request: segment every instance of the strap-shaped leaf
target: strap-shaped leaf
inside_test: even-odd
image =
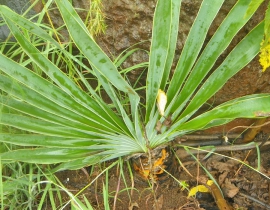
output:
[[[69,31],[70,35],[73,39],[78,48],[79,48],[88,59],[92,66],[93,66],[106,78],[117,88],[122,91],[132,94],[137,95],[136,93],[122,77],[111,60],[108,57],[100,48],[92,38],[89,32],[80,18],[72,6],[68,1],[62,1],[56,0],[56,2],[64,20]]]
[[[35,106],[48,111],[62,115],[70,113],[72,119],[74,114],[78,114],[83,118],[89,120],[89,123],[93,122],[96,123],[97,127],[106,127],[103,129],[107,130],[106,126],[107,127],[118,130],[118,128],[102,119],[107,118],[102,111],[99,106],[93,103],[93,106],[98,114],[89,112],[89,110],[79,104],[73,99],[68,95],[56,86],[44,79],[25,68],[13,61],[0,54],[0,69],[6,73],[10,74],[10,76],[19,81],[24,83],[26,85],[21,85],[4,76],[1,76],[0,81],[1,81],[0,88],[6,92],[16,96],[22,100],[27,102]],[[72,120],[77,119],[77,116]]]
[[[225,83],[234,75],[238,72],[250,62],[258,53],[260,49],[260,43],[263,37],[264,24],[261,23],[253,29],[231,52],[223,62],[213,73],[200,88],[188,106],[180,116],[179,119],[179,123],[183,122],[190,118],[194,112],[198,110],[205,102],[219,90],[220,90]],[[178,123],[174,125],[177,126]]]
[[[65,1],[55,0],[56,3],[60,11],[66,25],[68,29],[70,35],[79,49],[87,58],[93,68],[94,72],[96,70],[100,72],[104,77],[118,89],[128,94],[130,99],[131,109],[131,113],[135,122],[136,116],[138,111],[137,110],[139,102],[139,97],[135,91],[124,79],[120,74],[117,69],[113,63],[108,57],[100,48],[92,38],[89,32],[75,10],[72,6],[69,1]]]
[[[2,124],[10,126],[27,131],[36,133],[49,135],[67,137],[65,136],[72,137],[85,137],[83,138],[89,137],[89,134],[77,131],[76,129],[66,128],[63,127],[57,124],[50,123],[42,120],[37,119],[30,117],[13,114],[2,113],[1,118],[0,124]]]
[[[75,159],[77,160],[73,160],[66,162],[62,163],[52,170],[52,172],[56,172],[66,170],[75,170],[80,169],[84,167],[89,165],[93,165],[98,163],[101,162],[101,157],[96,154],[94,155],[92,155],[81,158]],[[117,163],[117,161],[114,162]]]
[[[47,45],[49,43],[53,45],[60,50],[63,54],[69,58],[70,58],[75,62],[82,68],[90,72],[91,72],[91,69],[82,62],[75,56],[72,55],[69,51],[63,50],[62,46],[51,37],[53,36],[50,35],[44,30],[36,24],[32,22],[18,14],[14,12],[9,8],[3,5],[0,5],[0,12],[11,19],[21,28],[34,34],[46,41]],[[81,77],[80,78],[84,83],[88,90],[90,91],[91,95],[95,97],[98,101],[99,103],[103,102],[100,99],[95,93],[92,87],[86,82],[85,83],[85,78]],[[47,3],[48,4],[43,7],[45,7],[51,4],[49,0]],[[106,111],[105,107],[104,109],[105,104],[102,104],[102,108]],[[81,76],[81,72],[77,72],[80,76]],[[41,17],[40,15],[39,18]]]
[[[208,30],[210,26],[217,14],[224,1],[225,0],[217,0],[213,1],[205,0],[202,3],[196,18],[191,28],[183,49],[179,59],[176,67],[175,72],[171,81],[167,92],[168,100],[169,104],[173,98],[178,94],[188,74],[196,61],[205,40]]]
[[[33,134],[17,134],[1,133],[0,136],[0,141],[2,142],[9,143],[21,146],[40,146],[45,147],[66,148],[76,148],[87,149],[94,144],[93,141],[89,141],[89,138],[74,138],[50,136]]]
[[[250,19],[251,15],[245,16],[246,11],[248,7],[249,0],[239,0],[234,6],[219,27],[207,45],[197,61],[195,66],[187,79],[184,86],[176,100],[173,102],[173,106],[167,111],[173,113],[173,121],[185,106],[188,101],[196,89],[200,84],[205,76],[206,76],[213,66],[218,57],[219,57],[230,43],[233,38],[237,33],[244,25]],[[208,0],[209,5],[212,4],[212,1]]]
[[[122,124],[121,126],[125,127],[124,123],[109,109],[105,107],[106,108],[106,116],[101,108],[105,108],[104,107],[100,107],[94,99],[90,97],[86,94],[61,71],[35,48],[30,41],[29,41],[21,34],[19,30],[13,22],[9,18],[4,16],[7,23],[9,27],[13,34],[24,50],[28,55],[55,83],[73,99],[73,101],[76,101],[78,107],[84,107],[88,110],[89,114],[96,115],[96,117],[101,118],[106,121],[110,121],[112,123]],[[38,88],[40,81],[36,81],[33,77],[37,78],[35,74],[26,69],[21,66],[22,71],[19,73],[13,73],[19,70],[13,68],[8,68],[1,62],[1,70],[17,80],[23,83],[27,86],[31,86],[34,90],[38,89],[41,90],[41,88]],[[2,56],[1,60],[5,60],[10,66],[14,66],[16,64],[10,62]],[[54,93],[54,97],[57,97]],[[45,90],[48,88],[44,88]]]
[[[66,162],[78,159],[84,157],[88,155],[91,155],[91,152],[87,149],[73,149],[45,148],[36,148],[34,149],[25,149],[15,150],[7,152],[0,154],[0,156],[3,162],[21,161],[25,162],[41,164],[53,164],[62,162]]]
[[[31,116],[42,120],[63,126],[63,128],[69,129],[74,129],[89,134],[89,138],[93,138],[96,136],[102,136],[102,133],[110,133],[114,131],[112,130],[105,132],[103,131],[101,126],[97,126],[94,122],[86,124],[88,125],[78,122],[74,121],[74,119],[69,120],[64,117],[61,117],[57,115],[53,114],[26,103],[24,103],[21,101],[15,100],[11,98],[3,97],[2,96],[2,100],[6,101],[3,105],[18,111],[20,112]]]
[[[104,89],[111,99],[116,108],[119,114],[120,113],[122,117],[122,118],[124,121],[131,134],[132,134],[135,139],[136,137],[136,135],[134,125],[126,112],[123,107],[123,106],[119,100],[115,92],[115,91],[112,86],[106,78],[97,71],[96,70],[96,75],[98,79],[98,80],[102,85]]]
[[[256,94],[254,95],[245,96],[234,100],[232,100],[218,106],[210,111],[200,115],[197,117],[183,124],[176,128],[178,130],[199,130],[205,128],[207,125],[215,120],[217,120],[219,126],[221,123],[220,119],[225,123],[234,119],[239,118],[247,118],[266,117],[270,115],[270,94]],[[214,123],[212,126],[216,126]]]
[[[150,115],[154,114],[155,103],[157,95],[162,79],[167,59],[168,59],[168,53],[170,49],[170,44],[172,25],[172,0],[162,1],[164,0],[158,0],[157,3],[155,12],[154,16],[153,25],[152,39],[150,51],[150,57],[148,73],[147,77],[146,94],[146,112],[145,121],[148,122]]]
[[[42,95],[23,85],[20,85],[10,78],[2,75],[0,78],[0,89],[4,91],[15,98],[2,96],[0,103],[6,106],[10,106],[19,111],[26,113],[26,110],[23,110],[25,102],[26,103],[33,106],[33,109],[38,109],[42,112],[43,111],[47,113],[47,115],[52,115],[59,118],[67,120],[72,124],[72,122],[78,123],[85,127],[86,126],[93,131],[97,129],[100,130],[100,133],[116,131],[121,133],[121,130],[116,128],[117,127],[112,126],[104,121],[101,123],[98,118],[92,117],[88,115],[90,113],[81,111],[80,111],[79,107],[73,107],[72,105],[63,107],[61,103],[60,96],[59,94],[59,100],[55,101],[54,100],[50,100]],[[28,109],[27,114],[33,115],[32,109]],[[11,104],[13,100],[13,105]],[[54,92],[57,93],[57,91]]]
[[[60,49],[61,49],[61,47],[58,43],[58,42],[53,39],[49,34],[37,25],[30,21],[26,19],[22,16],[18,14],[13,11],[8,7],[4,5],[0,5],[0,11],[3,16],[12,20],[12,21],[28,31],[31,31],[31,33],[35,34],[47,41],[52,43]]]
[[[172,1],[171,4],[171,22],[170,27],[171,27],[169,35],[169,40],[168,53],[165,64],[161,82],[160,87],[160,89],[165,90],[168,80],[169,75],[171,71],[171,68],[175,53],[176,46],[178,35],[179,21],[181,4],[182,0],[177,0],[179,1]]]
[[[80,103],[84,105],[89,108],[91,108],[85,104],[89,104],[90,101],[92,106],[93,105],[95,104],[94,100],[86,94],[81,90],[79,88],[76,84],[72,82],[70,78],[69,78],[44,56],[43,56],[37,48],[33,46],[33,44],[22,35],[20,31],[16,26],[14,22],[7,17],[4,16],[5,20],[14,36],[17,40],[23,49],[24,51],[39,67],[41,69],[64,91],[69,95],[71,96]],[[31,74],[29,73],[23,72],[20,74],[24,74],[24,80],[22,80],[26,83],[30,83],[31,85],[32,79],[27,76]],[[4,73],[10,74],[12,74],[11,73],[7,71]]]
[[[247,9],[246,15],[249,15],[254,13],[262,3],[264,0],[251,0],[251,2],[249,4],[248,11]]]

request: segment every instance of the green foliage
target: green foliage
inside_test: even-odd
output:
[[[270,3],[269,1],[265,15],[265,19],[264,34],[265,35],[264,40],[267,42],[269,42],[270,30],[270,13],[269,6],[270,8]],[[265,3],[265,0],[251,0],[251,2],[249,4],[248,11],[247,9],[246,15],[252,15],[259,7],[264,1]]]
[[[86,20],[86,24],[89,31],[91,35],[96,36],[102,33],[105,33],[106,27],[105,19],[105,15],[102,10],[103,10],[103,7],[102,0],[93,0],[90,2],[90,6]]]
[[[169,77],[176,47],[181,1],[158,0],[153,23],[153,32],[149,58],[148,73],[146,84],[146,104],[140,104],[140,96],[136,91],[125,79],[118,70],[118,62],[114,62],[104,53],[93,39],[89,31],[68,0],[55,0],[73,42],[87,61],[91,68],[67,50],[50,36],[48,32],[34,23],[13,12],[5,6],[0,6],[0,13],[23,51],[36,66],[41,70],[43,74],[36,74],[31,68],[11,59],[8,55],[0,54],[0,88],[3,92],[0,102],[4,108],[1,115],[0,124],[24,131],[16,134],[6,132],[0,133],[0,141],[21,146],[26,148],[13,150],[0,154],[3,162],[22,161],[40,163],[62,163],[54,170],[74,169],[119,157],[147,151],[172,140],[177,136],[189,133],[198,130],[224,124],[236,118],[252,118],[269,116],[270,110],[270,94],[259,94],[246,96],[229,101],[195,117],[196,111],[225,84],[227,80],[237,73],[258,54],[264,31],[264,22],[259,24],[239,42],[222,63],[216,69],[212,69],[218,57],[223,53],[239,30],[246,24],[255,11],[246,14],[250,1],[244,0],[239,0],[221,24],[204,49],[203,46],[209,27],[216,16],[224,0],[205,0],[202,4],[194,23],[190,31],[173,75],[171,79]],[[22,31],[46,41],[49,47],[56,49],[67,59],[71,69],[78,65],[98,81],[99,85],[110,98],[111,103],[107,103],[95,88],[91,86],[80,70],[76,69],[80,81],[84,84],[83,89],[62,71],[57,63],[46,56]],[[159,89],[166,90],[168,99],[165,115],[171,122],[170,126],[166,126],[156,107],[156,99]],[[163,123],[160,130],[156,130],[157,121]],[[210,70],[214,71],[208,77]],[[142,64],[137,67],[146,65]]]
[[[252,0],[249,2],[249,6],[246,12],[246,15],[252,15],[264,1],[265,0]]]
[[[268,40],[269,43],[270,35],[270,3],[269,1],[265,16],[265,26],[264,28],[265,40]]]
[[[43,206],[49,205],[56,209],[55,200],[56,198],[61,202],[60,188],[52,186],[51,182],[55,180],[53,175],[49,175],[45,176],[41,168],[35,164],[23,163],[18,162],[16,163],[3,164],[1,167],[0,179],[1,201],[1,209],[39,209]],[[44,185],[46,183],[43,181],[45,177],[50,180],[45,187]],[[47,195],[52,202],[49,202],[45,199]]]

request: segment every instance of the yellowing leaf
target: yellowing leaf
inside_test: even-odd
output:
[[[198,186],[191,188],[191,190],[189,192],[188,197],[195,196],[197,192],[210,192],[208,188],[206,186],[202,185],[198,185]]]
[[[165,108],[167,101],[167,97],[165,93],[165,92],[160,89],[158,91],[157,101],[157,105],[159,112],[161,116],[164,116]]]

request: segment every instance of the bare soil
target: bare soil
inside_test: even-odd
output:
[[[270,155],[268,146],[260,148],[260,154],[255,149],[242,151],[230,151],[222,153],[219,155],[212,155],[204,160],[205,154],[195,155],[200,161],[195,160],[191,156],[181,159],[181,164],[176,160],[172,166],[166,169],[170,174],[166,173],[160,174],[152,187],[152,181],[145,181],[136,171],[132,171],[133,177],[132,177],[126,161],[124,165],[124,174],[120,174],[119,167],[115,167],[109,170],[109,202],[111,209],[122,210],[159,210],[163,209],[168,210],[178,210],[204,209],[209,210],[220,209],[224,210],[237,209],[247,210],[258,209],[262,210],[266,209],[270,209],[270,160]],[[102,167],[98,166],[86,168],[83,170],[58,172],[57,176],[67,189],[74,194],[85,188],[77,197],[81,198],[85,195],[95,209],[104,209],[103,196],[103,183],[105,183],[105,175],[98,176],[106,166],[111,164],[107,163]],[[199,192],[194,196],[188,197],[188,190],[183,189],[179,182],[188,184],[188,189],[192,188],[203,183],[202,180],[209,179],[209,174],[214,177],[222,191],[224,198],[220,197],[214,193],[212,187],[208,193]],[[242,161],[254,168],[260,170],[256,171],[248,166],[243,165],[240,161]],[[63,198],[69,200],[68,196],[63,193]],[[206,174],[202,167],[208,170],[208,174]],[[220,204],[225,202],[229,205]],[[88,184],[97,179],[90,185]],[[219,208],[217,203],[222,206]],[[177,148],[173,149],[177,152]],[[171,156],[174,160],[175,156]],[[89,177],[90,170],[92,172]]]

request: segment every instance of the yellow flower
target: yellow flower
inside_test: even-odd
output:
[[[165,92],[160,89],[158,90],[157,101],[157,105],[159,112],[161,116],[164,116],[165,108],[167,101],[167,97],[165,93]]]
[[[264,72],[270,65],[270,43],[267,43],[269,44],[263,46],[262,48],[261,46],[260,53],[260,57],[259,61],[262,67],[263,67],[262,72]]]

